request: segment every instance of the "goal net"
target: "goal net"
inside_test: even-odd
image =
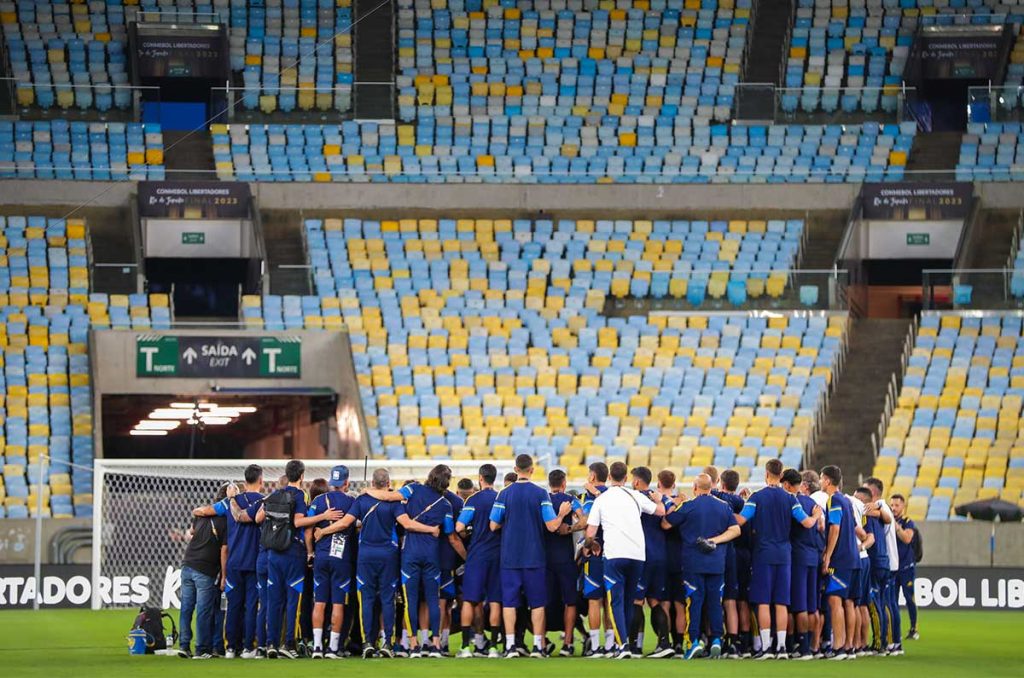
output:
[[[117,460],[99,459],[95,461],[92,571],[92,608],[125,607],[146,604],[168,609],[179,606],[180,569],[193,508],[211,503],[220,485],[226,481],[241,482],[244,469],[248,463],[259,463],[264,469],[265,492],[278,481],[288,460]],[[353,484],[358,488],[366,483],[366,474],[382,466],[388,468],[396,485],[407,479],[423,480],[435,463],[445,463],[452,468],[454,480],[466,477],[476,480],[481,460],[370,460],[367,464],[363,459],[333,460],[306,461],[305,481],[329,477],[329,470],[336,464],[349,464]],[[512,469],[513,461],[495,461],[500,476]]]

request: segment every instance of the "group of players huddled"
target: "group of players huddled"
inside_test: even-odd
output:
[[[546,489],[533,481],[533,458],[520,454],[499,489],[495,465],[482,464],[475,488],[465,479],[451,492],[451,469],[439,463],[424,480],[392,489],[388,470],[377,469],[361,495],[350,494],[348,467],[334,466],[329,478],[305,483],[303,462],[290,461],[276,491],[264,497],[262,470],[254,464],[245,469],[244,489],[231,487],[222,501],[195,510],[195,516],[223,516],[227,529],[222,584],[228,602],[224,626],[225,656],[246,658],[449,657],[449,635],[462,629],[458,657],[575,656],[577,632],[582,638],[581,656],[625,658],[643,656],[647,615],[656,640],[647,658],[851,659],[867,654],[902,654],[899,594],[904,594],[910,615],[909,639],[917,637],[913,590],[915,529],[899,494],[884,500],[882,482],[872,477],[847,496],[839,467],[799,472],[774,459],[765,464],[766,485],[752,493],[740,488],[738,472],[707,467],[687,490],[677,492],[675,473],[593,462],[581,497],[567,493],[564,471],[549,472]],[[312,606],[302,602],[312,585]]]

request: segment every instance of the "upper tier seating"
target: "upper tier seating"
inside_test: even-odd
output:
[[[969,123],[967,133],[962,136],[959,158],[956,167],[956,177],[958,181],[1017,181],[1024,180],[1024,126],[1018,122],[1005,123]]]
[[[884,125],[872,122],[856,125],[691,126],[689,118],[614,117],[592,118],[572,115],[564,118],[494,117],[420,120],[415,126],[351,121],[336,125],[215,125],[211,128],[218,177],[246,181],[348,181],[594,183],[823,182],[901,180],[916,128],[915,122]]]
[[[17,104],[27,106],[109,110],[132,108],[133,99],[127,72],[127,25],[143,11],[147,20],[217,22],[228,24],[231,69],[241,75],[244,88],[240,105],[265,112],[303,110],[350,110],[353,69],[351,0],[264,0],[256,3],[243,0],[102,0],[90,2],[53,2],[49,0],[21,0],[0,3],[0,19],[10,55],[12,75],[22,83],[17,89]]]
[[[544,466],[563,465],[574,480],[585,476],[587,464],[596,459],[622,459],[631,464],[682,467],[687,480],[708,463],[738,467],[744,479],[759,479],[764,458],[781,456],[788,465],[799,465],[844,344],[846,314],[659,314],[611,319],[602,314],[607,294],[655,294],[654,274],[647,289],[642,271],[669,263],[697,267],[707,244],[720,242],[761,242],[763,248],[785,253],[788,233],[796,230],[799,222],[715,222],[712,231],[705,222],[538,222],[484,219],[372,221],[309,218],[304,225],[320,296],[243,298],[243,318],[253,328],[349,328],[373,448],[389,457],[488,458],[530,448]],[[679,240],[681,254],[664,233],[687,226],[692,236]],[[670,293],[687,292],[667,277]]]
[[[1021,24],[1024,19],[1024,8],[1016,2],[1000,2],[996,0],[799,0],[786,68],[785,83],[786,88],[809,88],[800,93],[784,92],[781,101],[784,111],[881,111],[896,112],[903,74],[915,31],[919,25],[933,25],[1009,23]]]
[[[571,0],[399,0],[397,20],[399,118],[406,122],[423,117],[502,115],[676,115],[676,110],[693,108],[702,121],[730,119],[734,87],[739,81],[752,0],[621,0],[614,2]]]
[[[89,327],[157,328],[164,329],[170,326],[169,300],[166,295],[118,295],[90,294],[86,229],[82,219],[59,219],[31,216],[0,216],[0,391],[0,517],[28,517],[36,514],[38,493],[42,487],[45,515],[56,517],[86,517],[92,515],[92,466],[93,456],[90,369],[87,345]],[[43,473],[42,454],[49,457]]]
[[[1021,313],[992,313],[984,317],[932,312],[923,315],[905,373],[897,405],[887,428],[874,471],[894,491],[907,495],[910,516],[914,519],[944,520],[954,518],[954,506],[977,499],[997,497],[1020,504],[1024,487],[1024,423],[1020,416],[1024,399],[1024,342]]]
[[[0,121],[0,178],[21,178],[107,180],[161,180],[165,178],[162,135],[159,123],[71,122],[61,120],[26,122]]]

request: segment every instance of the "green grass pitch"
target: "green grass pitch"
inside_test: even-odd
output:
[[[1024,653],[1020,645],[1021,615],[1015,612],[923,611],[920,621],[922,640],[904,643],[908,654],[898,658],[863,658],[850,662],[788,662],[645,660],[626,661],[569,659],[375,660],[348,659],[332,662],[214,660],[199,662],[159,656],[129,656],[125,637],[135,611],[44,610],[0,612],[0,675],[13,677],[86,678],[217,676],[243,675],[249,677],[330,674],[406,678],[463,677],[514,678],[539,676],[597,674],[604,678],[635,675],[639,671],[671,672],[678,675],[727,677],[738,676],[891,676],[899,678],[937,678],[946,676],[1021,676]]]

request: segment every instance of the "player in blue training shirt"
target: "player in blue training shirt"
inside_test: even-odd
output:
[[[722,651],[723,656],[730,658],[740,658],[740,646],[745,648],[749,647],[750,624],[750,611],[747,601],[748,597],[750,573],[750,527],[742,528],[740,536],[726,544],[726,563],[723,602],[726,636]],[[734,469],[726,469],[721,472],[718,479],[719,487],[712,487],[711,495],[727,503],[735,515],[742,511],[745,502],[736,492],[739,485],[739,475]],[[704,470],[714,469],[717,473],[715,466],[709,466]],[[714,474],[709,473],[714,482]]]
[[[299,657],[295,647],[297,613],[301,594],[304,590],[306,561],[313,554],[306,549],[304,529],[322,519],[334,520],[341,516],[339,511],[330,511],[322,516],[307,516],[307,497],[301,486],[304,478],[305,466],[300,460],[290,460],[284,469],[288,484],[281,491],[290,493],[294,500],[294,514],[292,522],[295,529],[291,547],[286,551],[269,550],[267,555],[268,571],[267,652],[268,658],[280,657],[294,659]],[[266,510],[268,498],[257,514],[257,522],[263,522],[267,519]],[[284,624],[284,638],[282,643],[282,620]]]
[[[501,563],[502,597],[506,658],[518,657],[514,644],[517,608],[524,596],[531,613],[534,647],[531,656],[544,657],[545,609],[547,598],[544,540],[545,531],[555,532],[571,509],[570,503],[564,503],[559,514],[555,513],[547,492],[530,481],[533,470],[533,460],[529,455],[521,454],[516,457],[515,467],[518,481],[500,491],[493,505],[490,518],[490,530],[501,531]]]
[[[312,658],[339,659],[345,607],[348,601],[355,568],[355,546],[356,530],[351,526],[347,531],[332,534],[315,542],[313,567],[314,581],[314,605],[312,613],[313,635]],[[340,511],[343,517],[350,509],[354,499],[347,494],[349,486],[349,469],[343,465],[332,467],[328,484],[331,489],[313,499],[308,510],[309,516],[318,516],[330,510]],[[327,604],[331,605],[331,631],[327,652],[323,647],[323,630]],[[331,525],[328,520],[317,522],[316,527],[321,529]],[[306,539],[313,541],[314,530],[308,530]]]
[[[443,571],[440,565],[440,549],[443,543],[433,534],[409,532],[405,538],[402,550],[401,573],[405,603],[405,625],[410,638],[410,656],[416,656],[419,643],[419,613],[421,600],[426,605],[430,635],[430,646],[421,648],[419,656],[442,657],[447,651],[441,639],[441,604],[440,593]],[[454,533],[454,521],[451,503],[445,496],[452,476],[450,468],[442,464],[431,469],[425,483],[404,486],[399,492],[406,498],[405,513],[410,519],[428,526],[437,526],[444,541],[455,541],[454,549],[464,551],[461,542]]]
[[[593,542],[594,548],[598,553],[588,553],[589,549],[585,549],[582,566],[581,579],[582,596],[587,602],[589,642],[583,653],[584,657],[601,657],[614,649],[614,633],[610,619],[610,612],[608,608],[604,580],[604,560],[601,550],[603,546],[603,530],[599,530]],[[589,474],[583,501],[583,511],[584,519],[588,516],[598,495],[606,490],[609,471],[607,464],[603,462],[592,462],[589,467]],[[600,638],[602,619],[602,612],[605,620],[605,643],[602,647]]]
[[[198,508],[193,513],[197,516],[227,516],[227,530],[228,557],[225,575],[224,588],[228,607],[225,617],[226,658],[238,656],[248,659],[256,657],[256,631],[259,602],[257,571],[257,561],[260,549],[259,545],[260,527],[254,522],[262,500],[262,467],[253,463],[244,470],[245,490],[214,505]]]
[[[498,472],[493,464],[483,464],[479,470],[479,490],[467,499],[456,523],[456,532],[470,540],[463,579],[463,604],[461,614],[463,633],[463,646],[458,656],[462,658],[477,656],[497,657],[501,633],[501,600],[500,555],[501,534],[490,530],[490,516],[497,493],[493,488]],[[485,624],[490,634],[489,646],[484,640],[483,630]],[[472,627],[475,633],[467,632]]]
[[[441,645],[445,652],[445,656],[449,656],[450,635],[453,621],[452,616],[453,607],[462,596],[463,578],[459,571],[465,561],[465,546],[456,535],[456,540],[462,548],[458,550],[451,539],[441,539],[439,543],[441,578],[440,598],[441,602]],[[445,491],[444,495],[451,505],[453,517],[457,517],[461,512],[464,506],[464,500],[456,493],[450,489]]]
[[[666,549],[666,595],[670,603],[670,631],[674,655],[682,655],[687,623],[685,608],[686,597],[682,571],[681,540],[678,530],[665,531]],[[658,491],[662,494],[666,512],[673,510],[676,496],[676,476],[672,471],[666,469],[658,473]]]
[[[873,642],[868,652],[884,654],[890,642],[887,606],[888,597],[889,561],[884,525],[878,515],[877,507],[871,512],[873,496],[869,487],[858,487],[854,494],[866,507],[863,527],[869,538],[866,542],[870,570],[867,577],[869,590],[868,600],[869,622],[872,630]]]
[[[817,517],[807,515],[794,496],[779,486],[784,467],[779,459],[771,459],[766,464],[766,486],[749,497],[737,519],[740,526],[750,521],[754,538],[750,592],[750,602],[757,606],[757,619],[762,647],[755,655],[755,659],[774,659],[779,652],[786,658],[786,633],[791,583],[791,552],[790,537],[791,523],[795,521],[807,528],[814,527]],[[776,644],[774,653],[771,646],[772,606],[774,606],[776,625]]]
[[[906,603],[910,625],[906,638],[910,640],[919,640],[917,625],[918,612],[914,592],[914,586],[916,563],[914,550],[912,544],[917,532],[916,524],[906,515],[906,501],[903,495],[895,494],[890,497],[890,503],[894,516],[899,568],[893,585],[895,589],[891,595],[895,598],[895,612],[893,616],[893,639],[897,653],[902,653],[900,620],[898,600],[901,591]]]
[[[558,655],[565,657],[573,656],[573,636],[577,612],[578,582],[578,572],[575,560],[575,540],[573,534],[573,516],[582,521],[582,506],[576,498],[566,493],[566,473],[561,470],[554,470],[549,473],[548,478],[552,508],[557,514],[564,503],[569,503],[572,511],[563,518],[562,523],[557,530],[546,534],[546,563],[549,598],[554,600],[557,595],[563,607],[563,645]]]
[[[667,596],[668,571],[667,556],[668,549],[666,531],[662,529],[662,518],[651,514],[642,513],[640,518],[645,540],[645,558],[642,577],[629,633],[637,654],[643,654],[645,620],[643,612],[645,599],[651,610],[651,626],[657,637],[656,649],[648,656],[652,658],[668,658],[675,654],[671,643],[669,629],[669,600]],[[663,495],[655,495],[651,488],[653,476],[649,468],[641,466],[631,470],[633,488],[648,497],[659,496],[664,500]]]
[[[821,472],[822,488],[828,496],[826,507],[827,540],[822,562],[822,572],[827,578],[825,590],[831,616],[833,643],[833,650],[825,655],[830,659],[841,660],[853,657],[856,630],[858,623],[853,597],[857,592],[851,589],[856,580],[854,570],[860,569],[859,541],[866,539],[866,534],[856,522],[852,503],[840,490],[842,482],[842,472],[837,466],[825,466]]]
[[[356,569],[357,596],[361,612],[362,652],[363,659],[378,656],[389,658],[394,656],[393,643],[394,639],[395,597],[399,575],[399,550],[397,526],[401,525],[406,531],[440,535],[439,526],[428,526],[413,520],[405,512],[405,506],[399,501],[391,501],[381,498],[394,496],[389,490],[390,476],[386,469],[378,469],[373,472],[370,490],[356,499],[345,516],[325,528],[316,530],[314,536],[317,541],[332,534],[349,530],[358,520],[360,525]],[[379,649],[374,646],[372,634],[376,627],[375,607],[379,602],[385,640]]]
[[[711,658],[718,658],[722,653],[722,638],[724,630],[722,599],[726,558],[726,549],[720,546],[738,537],[741,533],[735,515],[727,503],[710,495],[712,484],[709,474],[700,473],[693,482],[694,498],[677,505],[664,519],[663,528],[676,528],[681,536],[684,583],[688,595],[687,610],[689,622],[689,639],[691,644],[683,659],[692,659],[704,656],[706,647],[701,639],[703,612],[706,608],[710,633],[710,647],[706,649]]]
[[[794,522],[791,527],[792,563],[790,610],[793,617],[793,627],[796,634],[796,645],[789,658],[804,661],[812,659],[809,615],[815,612],[818,606],[818,571],[820,564],[819,536],[824,527],[821,512],[812,498],[801,491],[803,479],[800,473],[794,469],[787,469],[780,480],[784,489],[795,496],[804,512],[817,517],[816,524],[810,529]],[[782,652],[788,651],[783,647]]]

